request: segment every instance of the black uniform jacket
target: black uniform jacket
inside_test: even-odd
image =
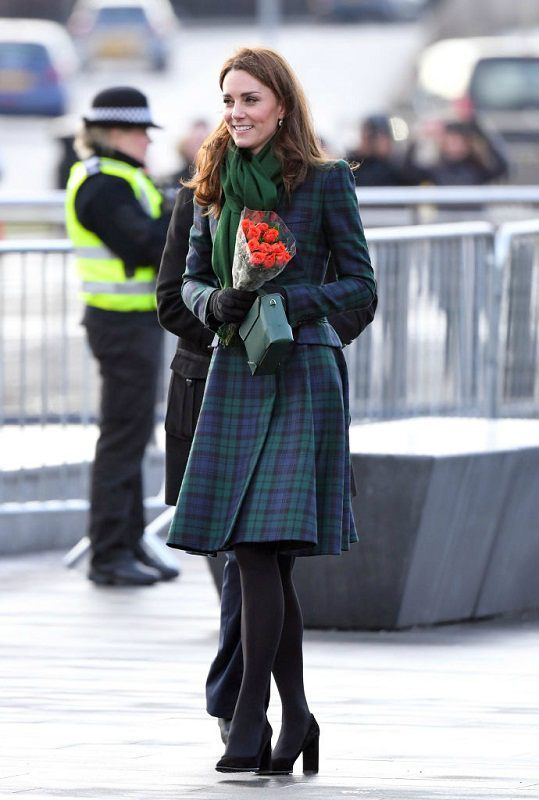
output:
[[[133,276],[136,266],[151,265],[158,269],[171,216],[170,211],[164,210],[158,218],[151,218],[140,204],[128,182],[122,178],[99,172],[88,177],[78,190],[75,200],[75,209],[78,220],[83,226],[97,235],[117,257],[123,261],[126,277]],[[115,324],[120,318],[117,312],[86,306],[83,321],[96,324]],[[155,312],[121,312],[122,324],[132,317],[151,325],[155,325]],[[139,168],[144,167],[140,162],[118,151],[99,152],[96,148],[96,155],[105,155]]]
[[[123,261],[127,276],[132,275],[137,266],[146,265],[154,265],[158,269],[171,216],[169,212],[163,212],[159,218],[151,218],[141,206],[128,182],[122,178],[99,172],[88,177],[78,190],[75,201],[75,208],[78,219],[83,226],[94,233]],[[140,162],[121,152],[107,152],[107,156],[139,168],[144,167]]]

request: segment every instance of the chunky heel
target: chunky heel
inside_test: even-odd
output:
[[[318,773],[319,769],[319,730],[316,734],[304,748],[303,753],[303,773]]]

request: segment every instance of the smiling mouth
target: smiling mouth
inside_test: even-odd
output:
[[[240,133],[249,131],[249,130],[253,129],[254,126],[250,125],[246,126],[247,125],[239,126],[234,125],[233,128],[236,132]]]

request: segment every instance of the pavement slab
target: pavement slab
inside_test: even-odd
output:
[[[303,776],[300,761],[291,776],[221,775],[213,769],[223,750],[215,720],[205,714],[204,681],[217,644],[219,603],[205,558],[179,554],[182,574],[178,581],[140,589],[95,587],[86,580],[83,569],[65,570],[59,552],[2,559],[0,568],[0,797],[161,800],[230,798],[234,800],[286,798],[360,798],[371,800],[515,800],[539,797],[539,679],[539,614],[532,613],[480,622],[389,632],[306,631],[305,638],[305,671],[308,699],[321,727],[321,763],[319,776]],[[268,713],[275,732],[280,725],[276,691]]]

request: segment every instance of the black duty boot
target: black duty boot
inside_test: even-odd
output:
[[[180,574],[180,570],[177,568],[169,566],[156,557],[150,555],[145,549],[141,543],[134,548],[134,555],[137,561],[157,572],[160,580],[167,581],[177,578]]]
[[[137,562],[134,556],[129,554],[123,554],[107,562],[91,566],[88,575],[89,580],[98,585],[111,586],[148,586],[153,584],[160,580],[160,573]]]

